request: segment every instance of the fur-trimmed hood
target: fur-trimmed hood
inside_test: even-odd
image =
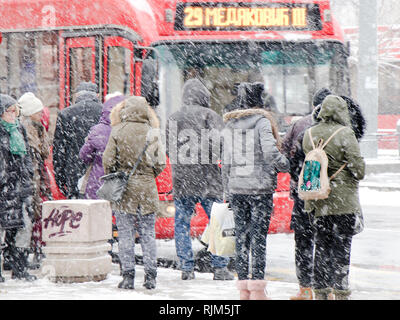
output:
[[[267,118],[270,121],[272,129],[273,135],[277,142],[277,146],[280,148],[281,144],[281,140],[279,134],[277,123],[271,112],[268,111],[264,109],[257,108],[254,108],[250,109],[240,109],[229,112],[225,114],[224,113],[223,119],[226,124],[228,121],[232,121],[242,119],[246,117],[256,116],[256,115]]]
[[[128,121],[137,122],[147,123],[153,128],[159,128],[160,126],[158,118],[156,114],[152,108],[148,104],[144,97],[136,96],[131,96],[122,102],[116,105],[112,110],[110,114],[111,126],[114,126],[124,121]]]

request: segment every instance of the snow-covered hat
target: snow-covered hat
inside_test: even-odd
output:
[[[98,93],[98,87],[95,83],[89,82],[81,82],[77,87],[75,92],[87,91],[91,92]]]
[[[0,116],[11,106],[15,104],[17,104],[17,102],[15,99],[8,95],[4,94],[0,94]]]
[[[43,104],[40,99],[38,99],[32,92],[28,92],[23,95],[22,95],[18,101],[18,102],[21,107],[21,112],[23,116],[30,116],[40,111],[44,108]]]

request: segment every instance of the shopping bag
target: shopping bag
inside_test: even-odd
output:
[[[208,251],[215,255],[220,256],[231,257],[235,255],[235,230],[234,215],[232,210],[228,207],[228,203],[219,203],[215,202],[212,207],[209,223],[203,233],[201,240],[203,243],[208,244]]]

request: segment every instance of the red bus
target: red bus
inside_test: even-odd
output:
[[[34,91],[50,109],[50,130],[54,130],[56,112],[71,105],[71,93],[80,81],[93,81],[99,85],[101,96],[118,91],[127,95],[144,95],[157,112],[163,129],[169,115],[180,107],[181,92],[184,81],[192,76],[194,71],[200,74],[212,95],[212,108],[222,115],[224,107],[234,99],[233,86],[239,81],[262,81],[268,93],[274,97],[276,106],[275,111],[283,134],[291,118],[309,113],[313,93],[324,85],[339,94],[349,94],[350,83],[347,63],[348,47],[344,44],[342,32],[332,16],[328,0],[304,0],[300,1],[278,0],[241,1],[225,0],[129,0],[2,0],[0,6],[0,29],[3,39],[0,45],[0,91],[18,97],[27,91]],[[174,222],[173,191],[170,166],[156,179],[164,216],[157,219],[156,228],[157,238],[171,239],[174,235]],[[279,182],[274,198],[274,208],[269,233],[290,232],[289,225],[293,203],[289,198],[289,175],[279,173]],[[201,235],[209,219],[199,205],[192,219],[191,232],[193,238]],[[53,192],[56,199],[62,198],[53,181]],[[48,163],[51,172],[51,158]]]

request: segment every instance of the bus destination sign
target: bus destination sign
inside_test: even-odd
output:
[[[187,31],[188,30],[269,30],[287,30],[314,31],[322,29],[322,23],[318,4],[301,4],[279,3],[225,3],[178,3],[176,11],[175,30]]]

